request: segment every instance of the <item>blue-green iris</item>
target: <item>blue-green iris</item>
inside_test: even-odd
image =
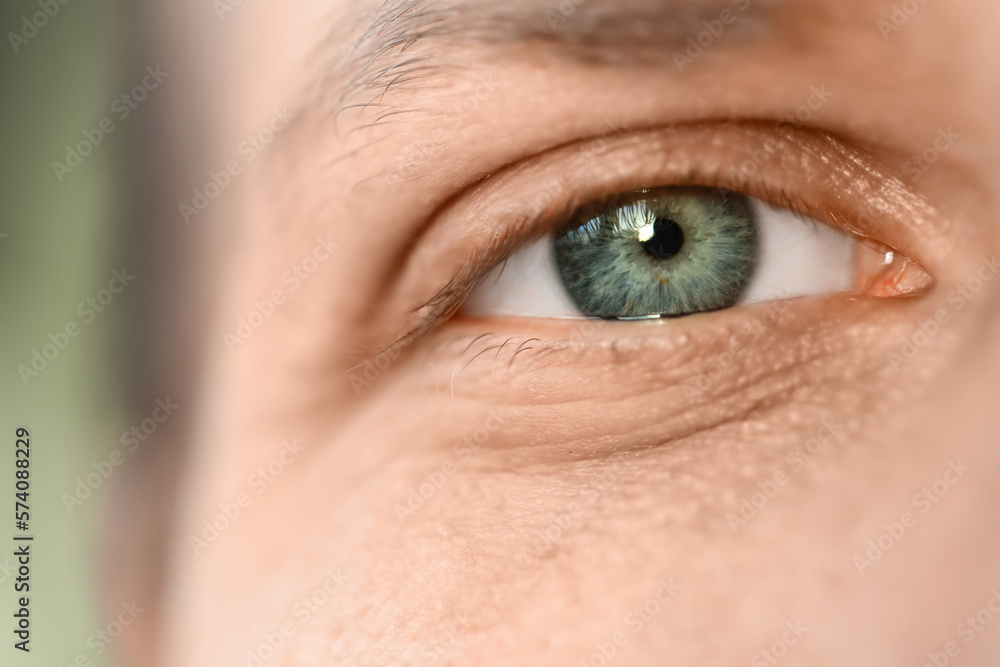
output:
[[[757,224],[750,200],[739,193],[717,188],[677,187],[644,190],[580,209],[568,227],[555,241],[556,260],[562,281],[577,307],[587,316],[605,318],[670,317],[731,307],[739,300],[755,268],[758,248]]]

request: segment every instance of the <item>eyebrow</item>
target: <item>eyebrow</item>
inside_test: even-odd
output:
[[[461,11],[468,29],[472,35],[484,41],[537,41],[596,49],[611,47],[617,49],[654,48],[659,50],[676,48],[698,32],[707,29],[706,23],[714,24],[717,31],[739,34],[754,32],[763,25],[761,19],[770,14],[776,0],[564,0],[558,3],[551,0],[521,0],[498,5],[480,0],[461,0]]]
[[[369,105],[392,90],[433,74],[435,69],[429,50],[419,47],[434,42],[496,46],[545,45],[570,58],[593,64],[632,64],[654,60],[674,65],[669,59],[672,54],[711,48],[716,41],[756,42],[785,33],[788,21],[798,23],[805,8],[811,23],[821,21],[818,10],[828,2],[810,3],[804,8],[787,0],[519,0],[503,3],[489,0],[382,0],[362,15],[342,16],[327,39],[340,47],[332,72],[325,73],[326,81],[336,81],[339,92],[338,108]]]

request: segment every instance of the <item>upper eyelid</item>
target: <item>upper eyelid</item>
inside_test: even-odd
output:
[[[729,188],[818,219],[857,236],[874,238],[933,270],[933,256],[924,251],[933,239],[947,239],[951,224],[871,155],[827,133],[760,121],[701,122],[601,136],[578,141],[526,159],[484,179],[456,197],[433,218],[402,273],[418,268],[443,271],[438,284],[443,286],[432,299],[423,299],[417,323],[398,340],[411,341],[453,312],[468,293],[506,254],[532,239],[553,231],[571,211],[587,202],[642,187],[680,185],[703,185]],[[762,165],[748,180],[739,175],[735,167],[747,156],[742,148],[759,146],[768,140],[777,144],[773,158]],[[452,264],[450,269],[441,261],[440,247],[456,246],[456,236],[468,246],[460,264]],[[560,173],[560,178],[548,180],[560,186],[546,190],[542,174]],[[788,184],[789,179],[802,179],[803,170],[812,170],[811,183]],[[647,164],[633,165],[639,152]],[[799,190],[808,188],[817,191],[804,196]],[[534,197],[541,197],[533,208],[527,204]],[[811,196],[825,201],[809,202]]]

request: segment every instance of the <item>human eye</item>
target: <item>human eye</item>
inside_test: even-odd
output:
[[[534,192],[522,197],[517,188],[540,188],[524,176],[533,166],[499,177],[491,192],[471,198],[503,211],[502,222],[492,226],[481,219],[491,209],[480,206],[474,215],[460,205],[445,214],[493,234],[480,234],[479,243],[503,248],[472,261],[459,313],[466,317],[598,318],[608,320],[660,320],[792,298],[845,296],[849,298],[911,296],[928,288],[934,281],[922,265],[909,257],[920,248],[900,230],[922,213],[890,173],[882,172],[871,159],[847,186],[843,163],[860,163],[867,158],[829,137],[819,138],[807,131],[755,127],[745,131],[723,124],[694,129],[673,128],[647,146],[637,140],[610,138],[599,153],[569,159],[570,170],[561,172],[543,206],[519,204],[516,200],[539,201]],[[762,142],[775,147],[775,164],[750,178],[732,178],[734,157],[723,146]],[[825,179],[815,170],[810,177],[788,166],[813,162],[829,165],[833,173]],[[648,157],[655,152],[675,152],[665,168],[660,157]],[[535,181],[547,179],[542,168]],[[699,151],[699,142],[712,146]]]
[[[572,213],[565,227],[513,253],[470,294],[463,312],[481,316],[591,317],[625,320],[676,317],[778,299],[860,291],[896,260],[891,252],[860,241],[817,220],[728,189],[707,187],[667,187],[644,189],[585,205]]]

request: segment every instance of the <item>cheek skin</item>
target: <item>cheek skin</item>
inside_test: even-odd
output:
[[[898,389],[914,386],[912,373],[887,374],[885,359],[915,314],[895,302],[797,303],[771,316],[765,306],[754,311],[768,334],[759,336],[733,313],[711,315],[698,334],[643,333],[623,338],[610,322],[578,331],[547,325],[509,324],[512,337],[476,321],[456,322],[429,339],[426,352],[403,360],[375,385],[352,420],[323,441],[311,443],[303,465],[293,467],[220,540],[193,560],[188,583],[197,605],[192,624],[226,615],[240,631],[198,649],[223,661],[291,618],[295,655],[328,657],[335,664],[368,664],[385,652],[408,664],[449,664],[573,664],[621,630],[630,640],[620,651],[621,664],[660,665],[665,654],[687,664],[741,664],[783,635],[786,620],[809,628],[791,664],[844,664],[857,651],[894,656],[923,645],[917,640],[960,619],[982,585],[954,572],[957,557],[973,572],[988,571],[988,555],[997,551],[995,532],[984,531],[976,544],[969,544],[968,517],[987,494],[982,476],[956,487],[942,511],[930,514],[886,562],[860,577],[852,558],[909,508],[911,495],[942,472],[947,457],[961,457],[980,471],[990,462],[960,447],[943,453],[939,441],[922,442],[890,418],[902,406],[942,405],[938,398]],[[332,602],[300,623],[295,604],[319,586],[328,567],[348,577]],[[734,529],[726,518],[781,470],[779,490],[747,523]],[[629,612],[658,594],[669,601],[640,624]],[[892,592],[901,586],[929,604],[896,609]],[[806,447],[812,438],[822,445],[814,454]],[[247,437],[267,442],[278,432]],[[743,335],[753,346],[732,348]],[[710,639],[726,627],[726,642]],[[497,336],[471,343],[484,331]]]

